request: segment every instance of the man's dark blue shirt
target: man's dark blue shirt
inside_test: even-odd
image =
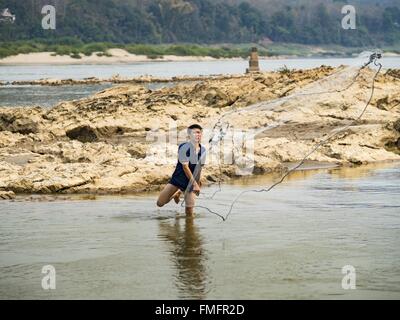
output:
[[[186,142],[180,144],[178,148],[178,161],[174,172],[169,182],[174,185],[180,189],[180,190],[185,191],[189,183],[189,180],[184,172],[182,163],[189,163],[189,168],[193,175],[195,180],[199,183],[202,166],[205,164],[206,153],[206,149],[200,144],[199,145],[200,149],[196,156],[195,146],[190,142]]]

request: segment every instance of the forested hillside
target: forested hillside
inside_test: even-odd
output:
[[[250,0],[246,1],[234,0],[66,0],[0,0],[0,9],[8,7],[16,17],[15,24],[0,22],[0,41],[9,41],[39,38],[55,41],[65,37],[75,37],[85,42],[144,43],[200,43],[204,44],[219,43],[239,43],[263,41],[284,42],[307,44],[336,44],[348,46],[390,45],[400,43],[400,0],[390,0],[378,1],[363,0],[353,1],[357,9],[357,30],[342,30],[341,25],[341,8],[347,2],[335,0],[315,1],[306,0],[300,1]],[[41,25],[41,5],[53,2],[57,9],[57,30],[42,30]]]

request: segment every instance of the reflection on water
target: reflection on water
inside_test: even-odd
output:
[[[206,256],[202,244],[203,240],[194,222],[193,218],[187,217],[182,228],[181,223],[182,219],[175,219],[172,224],[170,221],[159,221],[160,232],[159,236],[162,241],[166,242],[170,249],[168,250],[171,254],[171,258],[176,268],[176,273],[175,283],[179,292],[179,298],[204,299],[206,292],[207,277],[206,272]]]
[[[357,179],[367,177],[372,175],[376,175],[376,170],[378,170],[382,168],[383,163],[371,163],[369,164],[352,167],[341,167],[340,169],[336,169],[328,170],[329,174],[333,177],[339,179]],[[393,177],[394,179],[398,179],[399,178],[399,174],[398,173],[394,173]],[[388,165],[390,165],[390,162],[388,162]]]
[[[290,175],[286,177],[284,181],[292,181],[294,182],[300,180],[309,179],[316,175],[320,174],[322,172],[326,172],[333,179],[358,179],[368,177],[375,174],[375,170],[378,170],[385,166],[396,165],[396,161],[392,163],[391,161],[385,162],[373,163],[357,166],[338,166],[333,163],[322,163],[311,161],[307,161],[297,170],[292,172]],[[269,185],[279,181],[283,173],[279,172],[273,172],[271,174],[244,176],[232,181],[231,184],[236,185],[242,185],[244,186],[258,184],[265,185]],[[298,163],[298,162],[287,164],[288,168],[292,167]],[[394,174],[392,179],[398,179],[400,178],[398,174]]]

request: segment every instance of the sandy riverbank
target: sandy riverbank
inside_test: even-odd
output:
[[[144,62],[160,62],[209,61],[230,60],[234,61],[241,60],[247,60],[240,57],[232,58],[219,58],[219,59],[209,56],[187,56],[165,55],[161,57],[151,58],[145,55],[140,55],[132,54],[123,49],[114,48],[106,51],[111,56],[98,55],[95,53],[89,56],[80,53],[80,59],[73,58],[68,55],[57,55],[53,52],[43,52],[20,54],[0,59],[0,65],[64,65],[117,64],[124,64]],[[260,60],[268,59],[269,60],[305,58],[297,55],[277,55],[269,57],[259,56]],[[386,52],[382,55],[385,57],[399,57],[399,54],[392,52]],[[326,52],[323,49],[314,53],[317,58],[319,54]],[[312,57],[310,55],[306,57]]]
[[[45,52],[21,54],[0,59],[0,65],[43,65],[52,64],[56,65],[59,64],[63,65],[68,64],[119,64],[143,62],[168,61],[204,61],[225,60],[223,59],[217,59],[212,57],[186,56],[165,55],[165,56],[152,59],[145,55],[139,55],[131,54],[125,50],[121,49],[109,49],[108,52],[111,56],[99,56],[95,53],[90,56],[86,56],[82,54],[80,59],[72,58],[68,55],[55,55],[51,52]],[[241,58],[229,58],[229,60],[244,60]]]
[[[105,90],[82,100],[61,103],[53,108],[29,107],[0,108],[0,190],[18,193],[92,193],[96,194],[129,193],[156,190],[169,179],[175,164],[176,143],[184,139],[186,125],[199,122],[205,129],[204,145],[209,148],[208,140],[216,132],[211,130],[217,121],[237,131],[256,132],[252,172],[259,174],[284,170],[283,163],[298,161],[322,139],[351,122],[359,115],[371,93],[371,80],[375,71],[365,68],[358,77],[356,82],[351,83],[358,70],[351,68],[320,67],[315,69],[286,72],[269,72],[247,75],[240,78],[208,79],[193,83],[181,83],[173,87],[150,90],[138,84],[126,84]],[[356,165],[375,162],[400,160],[400,80],[396,76],[400,71],[393,71],[378,76],[372,101],[361,120],[333,138],[311,156],[309,160],[341,165]],[[221,168],[215,158],[210,157],[203,175],[206,184],[237,177],[239,169],[248,168],[249,156],[243,154],[240,148],[244,143],[229,144],[229,130],[226,150],[233,152],[233,163],[226,163],[223,159]],[[182,131],[177,141],[170,138],[172,124]]]

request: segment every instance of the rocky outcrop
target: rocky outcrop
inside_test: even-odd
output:
[[[98,141],[98,136],[95,129],[94,129],[87,125],[82,125],[66,131],[66,133],[67,137],[73,140],[78,140],[82,142],[91,142]]]
[[[169,78],[163,77],[143,76],[131,78],[127,77],[122,77],[119,75],[114,75],[113,77],[101,79],[96,77],[92,77],[81,79],[52,79],[48,78],[35,80],[15,80],[10,83],[2,82],[0,80],[0,85],[30,85],[53,86],[78,85],[89,85],[105,83],[110,83],[121,84],[126,83],[135,84],[158,83],[178,82],[197,81],[201,81],[209,79],[217,79],[221,80],[226,79],[238,79],[243,77],[243,75],[225,75],[203,76],[176,76]]]
[[[0,113],[0,131],[8,131],[16,133],[26,134],[33,133],[38,133],[40,124],[42,120],[41,118],[43,111],[40,107],[32,108],[15,108],[11,109],[5,108]]]
[[[10,191],[1,191],[0,189],[0,200],[6,200],[15,199],[16,196],[14,192]]]
[[[172,87],[150,90],[138,84],[124,84],[101,91],[91,97],[71,102],[64,102],[50,109],[38,107],[16,108],[0,107],[0,190],[17,193],[131,193],[157,189],[169,179],[176,161],[177,143],[185,139],[185,128],[191,123],[200,123],[205,129],[204,143],[208,148],[209,132],[218,123],[237,131],[256,132],[254,146],[254,173],[265,173],[284,170],[283,163],[298,161],[323,139],[347,125],[360,114],[371,92],[372,70],[365,69],[356,82],[346,89],[355,71],[344,68],[322,67],[310,70],[291,70],[287,72],[272,72],[252,74],[240,77],[206,78],[196,82],[182,82]],[[392,73],[378,76],[374,96],[362,119],[336,135],[310,156],[309,160],[328,162],[341,165],[352,165],[378,161],[399,160],[400,136],[400,79],[395,78]],[[238,176],[238,167],[245,167],[251,159],[241,153],[240,144],[227,145],[226,150],[232,154],[232,163],[214,161],[211,156],[203,172],[205,183],[212,183]],[[170,125],[176,125],[178,131],[183,130],[176,141],[170,131]],[[159,136],[161,131],[168,134]]]
[[[400,133],[400,119],[399,119],[395,121],[393,125],[393,127],[396,131]]]

